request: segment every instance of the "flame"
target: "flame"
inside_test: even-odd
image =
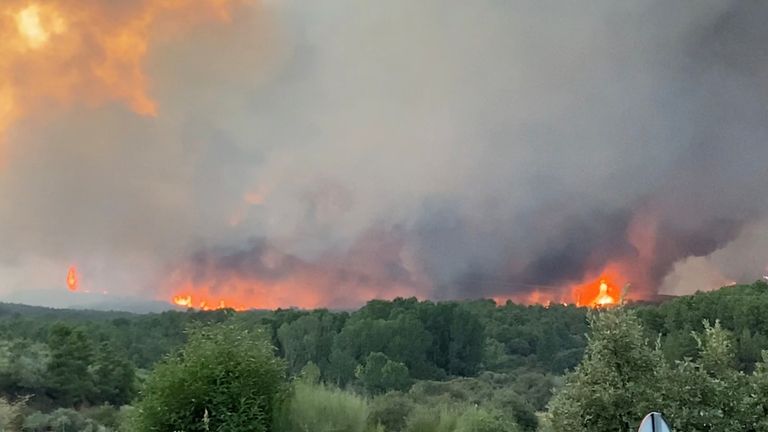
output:
[[[584,306],[597,308],[615,306],[621,301],[622,295],[621,287],[628,280],[624,276],[623,267],[618,264],[611,264],[596,276],[591,276],[585,279],[587,281],[564,287],[548,286],[522,293],[518,293],[508,296],[498,296],[493,298],[497,305],[502,305],[509,301],[520,304],[531,305],[537,304],[548,307],[554,304]]]
[[[63,0],[3,0],[0,6],[0,126],[0,142],[14,122],[31,114],[55,106],[82,104],[93,107],[115,102],[122,103],[141,116],[154,116],[158,113],[157,103],[150,95],[150,80],[145,73],[144,62],[154,42],[182,32],[198,22],[215,20],[222,21],[230,20],[233,7],[249,0],[133,0],[129,2],[98,0],[85,0],[78,2]]]
[[[78,285],[77,272],[75,266],[69,268],[66,279],[67,286],[70,291],[74,292],[78,290]]]
[[[187,296],[183,296],[179,295],[180,296],[175,296],[172,298],[172,302],[177,305],[187,307],[192,307],[192,297],[188,295]]]
[[[578,306],[599,307],[608,307],[617,305],[621,296],[621,288],[616,282],[621,277],[605,272],[596,279],[586,283],[577,285],[571,288],[571,290]]]
[[[401,284],[380,278],[376,275],[366,274],[355,275],[352,271],[341,271],[319,267],[297,268],[293,272],[279,278],[268,276],[262,280],[252,275],[216,274],[200,278],[192,278],[181,272],[166,283],[172,293],[170,299],[172,303],[184,307],[206,310],[229,308],[236,310],[269,309],[292,307],[311,309],[333,305],[340,307],[357,307],[372,299],[416,296],[424,288],[409,284]],[[264,260],[277,259],[265,256]]]
[[[273,309],[283,307],[298,307],[308,309],[331,306],[343,308],[359,307],[368,300],[401,297],[427,297],[433,288],[417,256],[409,250],[404,233],[397,230],[371,230],[363,235],[346,250],[326,252],[309,260],[284,251],[281,247],[265,240],[254,240],[246,248],[238,249],[223,248],[202,250],[175,265],[164,279],[157,282],[172,303],[203,309],[230,308],[237,310],[250,309]]]
[[[172,297],[172,303],[179,306],[190,308],[196,308],[202,310],[211,310],[228,308],[227,301],[222,299],[216,300],[211,300],[207,297],[204,299],[195,302],[192,295],[177,295]],[[237,310],[244,310],[247,308],[242,306],[232,307],[230,308]],[[196,296],[195,298],[200,298]]]

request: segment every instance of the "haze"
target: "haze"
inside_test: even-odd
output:
[[[768,5],[761,2],[636,0],[617,2],[402,0],[378,1],[223,0],[127,1],[12,0],[0,5],[0,163],[0,296],[7,300],[58,306],[82,304],[102,297],[167,300],[179,295],[235,307],[353,307],[373,298],[404,296],[435,299],[491,297],[525,302],[574,301],[573,288],[610,273],[617,284],[632,283],[631,297],[647,298],[659,293],[679,294],[762,278],[768,262],[768,132],[765,120],[768,110]],[[69,267],[77,267],[78,292],[66,290]]]

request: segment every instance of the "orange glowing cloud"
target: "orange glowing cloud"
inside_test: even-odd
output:
[[[248,309],[272,309],[280,307],[316,308],[321,307],[357,307],[374,298],[427,297],[431,286],[418,264],[409,255],[401,238],[390,238],[386,233],[370,233],[343,254],[328,254],[311,262],[283,252],[263,241],[254,242],[248,249],[230,251],[202,251],[184,263],[164,281],[166,299],[179,306],[201,309],[232,308],[237,310]]]
[[[153,42],[181,33],[191,26],[207,20],[228,20],[234,7],[247,0],[133,0],[129,2],[98,0],[4,0],[0,6],[0,131],[0,141],[14,122],[52,104],[65,106],[74,103],[96,106],[113,102],[123,103],[136,113],[145,116],[155,116],[158,111],[157,103],[151,96],[151,82],[144,69],[144,61]]]

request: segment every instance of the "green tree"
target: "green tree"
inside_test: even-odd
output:
[[[54,326],[51,331],[48,343],[50,352],[50,359],[47,369],[47,381],[50,388],[51,395],[64,406],[79,405],[90,401],[94,398],[96,391],[89,368],[93,360],[92,346],[82,329],[60,324]]]
[[[282,361],[275,357],[272,346],[267,336],[260,331],[247,331],[237,326],[225,323],[195,329],[190,332],[188,341],[180,351],[159,364],[148,378],[137,407],[136,429],[140,432],[180,431],[191,432],[208,430],[219,431],[270,431],[274,409],[284,391],[285,381],[285,367]]]
[[[688,359],[677,363],[677,367],[666,372],[660,381],[663,385],[660,395],[663,413],[677,430],[696,431],[716,431],[733,432],[749,430],[748,414],[745,409],[745,401],[748,397],[749,384],[747,376],[735,369],[735,358],[730,334],[722,328],[718,321],[713,327],[705,321],[703,334],[693,334],[699,346],[699,359],[696,363]]]
[[[302,316],[291,322],[284,323],[277,329],[277,337],[281,345],[288,368],[292,374],[296,374],[309,362],[315,363],[322,371],[327,369],[334,336],[338,331],[338,322],[333,315],[327,311],[321,310]]]
[[[99,401],[108,403],[112,405],[119,406],[129,403],[135,395],[136,391],[135,380],[135,369],[132,363],[123,355],[116,353],[109,342],[103,342],[97,353],[95,363],[93,369],[93,376]]]
[[[576,370],[566,376],[564,385],[549,404],[549,415],[554,432],[583,432],[595,430],[603,432],[625,432],[634,428],[646,413],[658,407],[657,402],[658,389],[655,388],[664,371],[664,363],[660,351],[649,348],[643,334],[643,328],[634,313],[619,308],[595,313],[589,318],[591,331],[584,358]]]
[[[742,420],[747,424],[751,424],[754,432],[768,432],[768,352],[764,351],[762,354],[762,361],[757,364],[754,373],[751,377],[747,394],[744,400],[744,407],[743,412],[746,417]]]
[[[358,367],[356,375],[367,391],[371,394],[379,394],[391,390],[406,390],[410,383],[410,379],[408,373],[408,369],[403,363],[392,361],[385,354],[378,352],[369,354],[364,365]]]

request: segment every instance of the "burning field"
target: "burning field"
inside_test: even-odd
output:
[[[562,303],[595,306],[754,281],[768,272],[768,170],[768,103],[767,6],[761,3],[699,2],[685,9],[665,3],[599,1],[589,12],[565,3],[554,9],[535,2],[457,2],[397,0],[379,3],[243,0],[7,0],[0,9],[0,294],[37,293],[45,304],[48,290],[111,293],[122,296],[157,299],[195,308],[355,307],[370,299],[415,296],[422,299],[492,298],[527,303]]]

